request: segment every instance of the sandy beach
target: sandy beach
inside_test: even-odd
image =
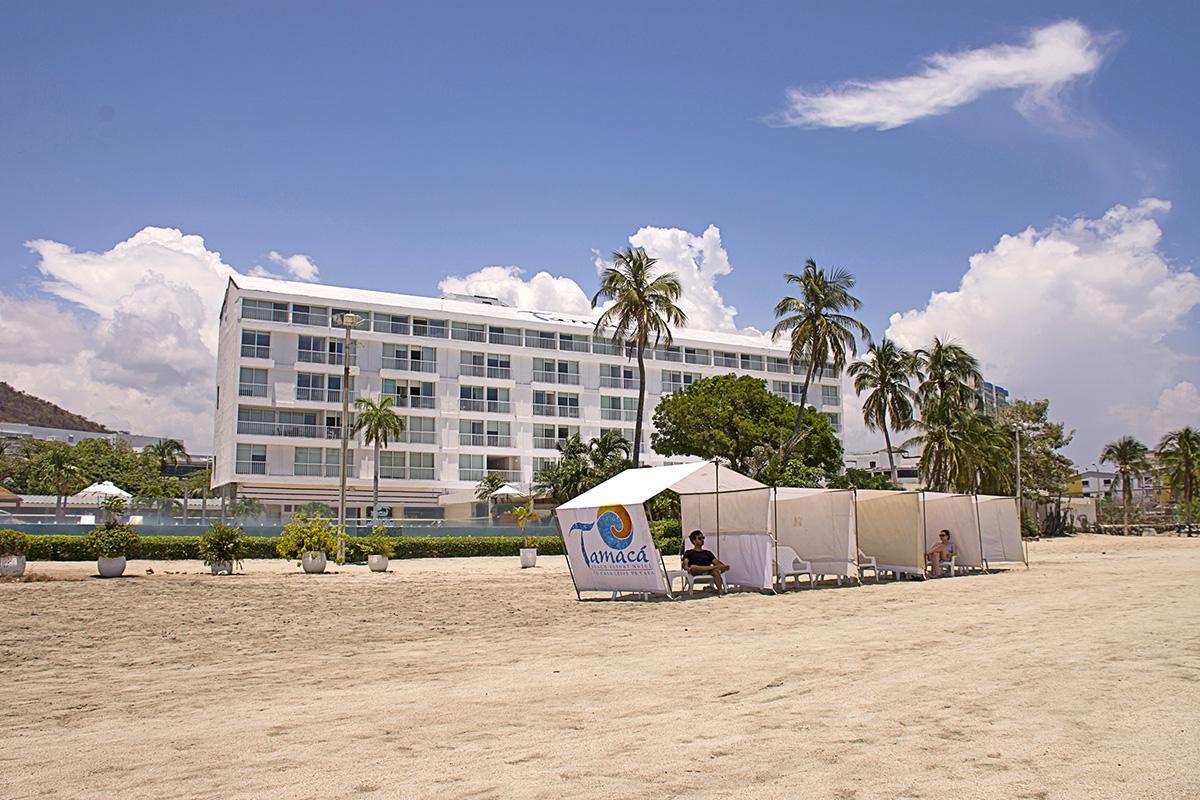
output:
[[[101,581],[90,563],[31,563],[28,572],[47,580],[0,584],[5,625],[0,660],[6,692],[0,715],[0,764],[5,798],[61,797],[250,798],[399,797],[768,798],[1180,798],[1200,795],[1200,540],[1081,537],[1030,544],[1032,565],[986,576],[764,595],[745,593],[675,602],[576,602],[563,559],[541,557],[537,569],[521,571],[513,559],[393,561],[387,575],[348,566],[329,576],[304,576],[291,562],[246,561],[244,576],[213,578],[196,562],[131,562],[126,579]]]

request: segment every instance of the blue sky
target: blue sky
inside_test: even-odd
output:
[[[1114,206],[1163,197],[1172,209],[1154,216],[1164,236],[1153,247],[1176,270],[1193,266],[1200,243],[1197,151],[1200,6],[1191,3],[961,3],[809,3],[465,4],[197,4],[190,9],[149,4],[7,4],[0,13],[0,131],[0,286],[14,302],[42,299],[40,259],[24,242],[49,239],[79,251],[105,251],[149,225],[202,235],[208,248],[239,271],[267,261],[269,251],[308,256],[325,282],[428,294],[444,276],[500,264],[570,276],[590,293],[596,281],[592,250],[612,251],[643,225],[697,233],[714,223],[734,271],[715,285],[742,325],[769,326],[771,307],[784,289],[779,276],[810,258],[856,272],[871,330],[882,332],[891,313],[924,308],[932,291],[956,289],[972,254],[993,249],[1002,235],[1075,217],[1098,219]],[[771,125],[790,87],[816,92],[849,80],[882,80],[918,73],[927,56],[1023,42],[1030,30],[1075,19],[1100,42],[1103,62],[1060,94],[1072,122],[1048,127],[1013,110],[1019,90],[985,90],[974,100],[889,130]],[[1181,354],[1196,348],[1197,311],[1189,306],[1167,338]],[[1009,367],[1005,379],[1036,396],[1040,380]],[[1194,362],[1159,380],[1163,388],[1196,378]]]

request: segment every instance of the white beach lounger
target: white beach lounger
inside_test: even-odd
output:
[[[800,575],[808,575],[810,588],[815,587],[815,579],[811,563],[800,558],[793,548],[786,546],[779,546],[776,567],[776,577],[782,591],[786,591],[788,577],[792,577],[796,589],[800,588]]]
[[[863,581],[865,570],[870,569],[874,575],[875,582],[878,583],[880,579],[880,571],[875,557],[866,555],[860,548],[858,551],[858,575],[860,583]]]

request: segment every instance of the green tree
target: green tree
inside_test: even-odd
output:
[[[57,521],[61,521],[63,516],[65,497],[82,489],[87,485],[75,460],[72,448],[66,444],[54,443],[59,446],[49,447],[41,456],[38,463],[38,469],[52,488],[56,498],[55,517]]]
[[[644,360],[646,348],[664,343],[669,346],[672,342],[672,327],[686,325],[686,314],[676,305],[683,291],[678,278],[673,272],[654,276],[655,258],[649,257],[642,248],[628,248],[613,253],[613,265],[602,271],[600,288],[590,302],[594,309],[603,298],[613,301],[595,323],[596,335],[610,334],[613,342],[623,347],[630,342],[636,347],[639,384],[632,463],[635,468],[640,465],[640,452],[643,433],[646,375]]]
[[[619,431],[609,430],[602,433],[599,437],[591,439],[587,447],[589,460],[594,472],[601,482],[629,468],[632,445]]]
[[[915,360],[907,350],[886,337],[879,342],[871,344],[864,359],[850,365],[848,372],[854,380],[854,386],[857,396],[868,392],[863,404],[863,418],[868,430],[882,430],[889,461],[891,484],[899,483],[889,431],[889,419],[893,431],[902,431],[912,426],[914,404],[916,395],[909,383],[915,372]]]
[[[211,467],[206,467],[189,475],[185,482],[185,497],[198,497],[202,500],[201,511],[201,523],[207,522],[207,501],[211,492]],[[187,514],[185,504],[185,519]]]
[[[1195,487],[1200,480],[1200,432],[1189,426],[1168,433],[1162,437],[1156,449],[1159,464],[1165,471],[1169,486],[1175,491],[1183,491],[1183,501],[1184,517],[1190,535],[1194,509],[1193,502]]]
[[[1117,466],[1120,473],[1123,503],[1123,530],[1125,536],[1129,534],[1129,506],[1132,496],[1132,477],[1150,470],[1149,450],[1142,442],[1131,436],[1125,436],[1105,445],[1100,454],[1101,463],[1111,463]]]
[[[559,459],[541,469],[534,478],[533,489],[535,494],[547,496],[557,503],[562,503],[601,483],[629,467],[627,456],[630,445],[622,436],[612,436],[610,432],[586,443],[576,434],[558,443]]]
[[[857,351],[857,335],[869,341],[869,331],[863,323],[845,312],[861,309],[861,301],[850,293],[857,281],[849,271],[838,269],[828,272],[809,258],[800,274],[785,273],[785,282],[800,286],[799,297],[785,296],[775,307],[776,323],[771,333],[774,339],[785,333],[790,337],[790,361],[795,364],[807,364],[801,391],[800,406],[806,406],[809,388],[817,370],[827,364],[839,372],[845,367],[848,353],[853,356]],[[800,439],[804,416],[799,414],[794,421],[793,438]]]
[[[978,360],[962,346],[956,343],[943,341],[935,337],[931,347],[914,351],[918,381],[917,396],[923,415],[930,415],[936,411],[936,406],[945,406],[948,414],[964,408],[974,410],[978,408],[979,402],[975,392],[976,386],[982,382]]]
[[[855,468],[847,468],[844,473],[834,476],[828,483],[828,488],[843,489],[863,489],[896,490],[903,489],[900,485],[891,481],[887,476],[873,474],[866,470]]]
[[[530,522],[539,522],[541,518],[538,513],[534,511],[532,498],[526,506],[519,506],[513,509],[512,515],[519,529],[524,540],[523,546],[527,548],[534,546],[532,538],[525,536],[525,531],[526,525]]]
[[[504,476],[499,472],[493,471],[485,474],[481,480],[476,485],[475,494],[476,498],[482,501],[490,502],[492,493],[496,491],[506,483]]]
[[[165,473],[168,467],[176,467],[181,459],[187,460],[189,456],[184,446],[180,441],[170,438],[165,438],[146,448],[157,461],[160,474]]]
[[[1025,497],[1044,502],[1065,492],[1067,482],[1075,472],[1072,461],[1059,452],[1071,442],[1074,434],[1061,423],[1048,420],[1049,400],[1044,399],[1035,401],[1018,400],[999,411],[998,417],[1003,433],[1002,445],[997,450],[994,457],[998,470],[994,481],[985,481],[980,490],[995,494],[1015,494],[1015,447],[1014,430],[1018,425],[1021,429],[1021,473],[1022,492]]]
[[[355,434],[362,434],[364,442],[374,447],[373,491],[372,515],[379,503],[380,457],[380,447],[386,448],[390,440],[397,440],[403,435],[405,428],[405,420],[395,412],[393,396],[384,396],[377,402],[369,398],[359,398],[355,400],[356,417],[352,429]]]

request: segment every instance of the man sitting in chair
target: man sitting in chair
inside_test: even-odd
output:
[[[929,549],[926,554],[926,560],[927,566],[931,567],[936,578],[941,575],[940,563],[949,562],[956,552],[955,546],[952,541],[949,529],[943,529],[939,534],[939,542]]]
[[[719,561],[712,552],[703,548],[704,536],[700,530],[696,530],[690,533],[689,538],[692,544],[692,548],[685,551],[682,556],[682,566],[685,571],[694,576],[707,575],[712,577],[715,590],[719,593],[724,592],[724,587],[722,575],[729,570],[729,566]]]

